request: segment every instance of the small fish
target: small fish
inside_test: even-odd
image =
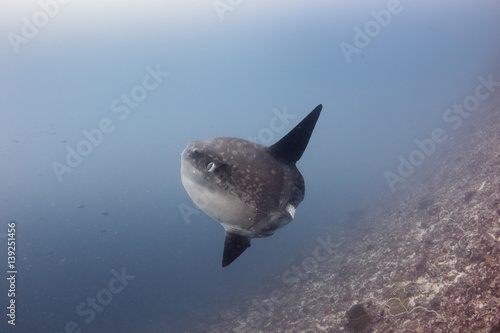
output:
[[[103,212],[102,215],[108,216],[110,214],[107,212]]]
[[[85,205],[81,205],[76,208],[85,208]]]

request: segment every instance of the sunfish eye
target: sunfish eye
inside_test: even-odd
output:
[[[192,154],[194,158],[196,158],[200,156],[201,154],[201,153],[200,149],[196,148],[195,147],[192,151]]]
[[[215,169],[215,164],[213,162],[210,162],[209,164],[208,162],[207,169],[210,173],[211,172]]]

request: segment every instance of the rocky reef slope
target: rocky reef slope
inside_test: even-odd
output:
[[[461,133],[442,146],[426,164],[393,193],[379,200],[363,212],[354,212],[345,225],[319,238],[316,248],[311,248],[311,255],[297,261],[297,272],[284,273],[280,284],[234,306],[221,312],[221,318],[203,331],[208,332],[378,332],[382,333],[397,332],[473,332],[500,333],[500,93],[485,102],[483,107],[474,114],[461,129]]]

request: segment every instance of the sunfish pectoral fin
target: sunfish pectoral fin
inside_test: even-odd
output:
[[[250,237],[241,235],[234,233],[226,231],[225,236],[223,259],[222,266],[225,267],[232,263],[235,259],[239,257],[247,248],[251,246],[250,243]]]

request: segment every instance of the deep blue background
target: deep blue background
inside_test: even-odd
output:
[[[308,254],[317,237],[328,233],[334,225],[345,220],[349,211],[367,206],[375,196],[390,192],[382,173],[397,170],[398,155],[407,156],[415,147],[414,140],[428,138],[433,128],[446,126],[441,118],[445,110],[475,91],[478,75],[487,76],[492,73],[500,52],[500,6],[494,1],[401,1],[402,11],[348,63],[339,46],[343,42],[353,44],[356,26],[362,28],[373,19],[369,11],[386,9],[388,1],[370,1],[352,5],[350,1],[307,1],[242,2],[220,18],[212,2],[146,1],[135,3],[85,1],[65,3],[38,33],[15,51],[8,39],[9,33],[21,34],[24,16],[29,20],[42,9],[37,2],[5,1],[0,6],[0,225],[1,259],[5,263],[7,222],[16,219],[18,243],[18,332],[62,332],[67,321],[75,321],[84,332],[177,332],[195,322],[216,318],[222,308],[255,290],[271,276],[278,276],[298,258]],[[194,207],[179,181],[180,154],[189,141],[220,136],[249,138],[270,125],[274,108],[297,116],[273,139],[278,140],[320,102],[325,106],[309,145],[298,166],[306,180],[306,195],[293,222],[270,238],[253,240],[251,248],[226,269],[220,268],[224,234],[222,227],[200,212],[185,220],[179,207]],[[59,183],[51,165],[55,161],[64,163],[67,147],[74,149],[84,137],[81,131],[95,129],[103,118],[111,118],[115,129]],[[77,305],[109,285],[113,270],[136,276],[89,325],[76,312]],[[111,108],[113,101],[142,83],[148,66],[170,73],[123,121]],[[6,282],[1,279],[0,301],[6,306]],[[0,322],[1,331],[13,331],[4,318]],[[457,134],[446,128],[450,137]]]

